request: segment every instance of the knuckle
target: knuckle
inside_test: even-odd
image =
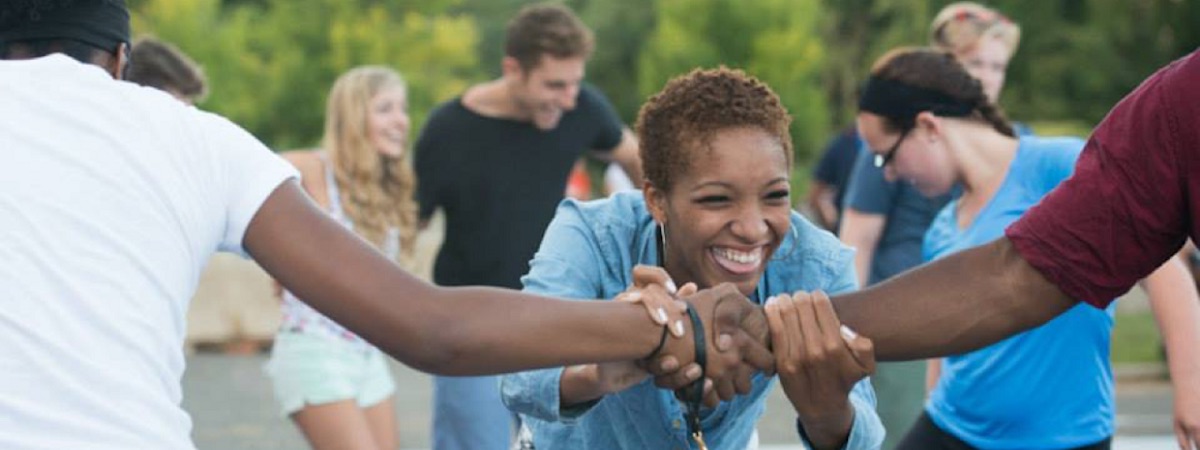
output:
[[[825,363],[829,358],[828,353],[822,348],[818,348],[811,352],[810,353],[808,359],[813,362],[819,364]]]
[[[874,352],[874,345],[872,340],[865,338],[861,338],[862,340],[861,347],[863,351],[868,352]]]
[[[823,345],[822,352],[826,355],[836,355],[841,349],[843,345],[839,342],[824,342]]]

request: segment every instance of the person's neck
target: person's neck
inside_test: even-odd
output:
[[[531,121],[532,117],[519,106],[511,86],[505,78],[498,78],[493,80],[476,85],[468,89],[462,97],[462,106],[475,113],[487,117],[517,121]]]
[[[677,262],[681,260],[681,257],[668,255],[668,250],[665,243],[665,239],[662,234],[665,230],[661,227],[655,232],[656,246],[656,252],[658,256],[657,265],[665,271],[677,287],[681,287],[693,281],[693,276]]]
[[[970,123],[965,123],[947,135],[948,144],[959,150],[955,152],[958,162],[963,192],[958,201],[958,218],[960,226],[965,227],[973,221],[976,215],[995,194],[1008,174],[1019,145],[1018,139],[1001,134],[989,125]]]

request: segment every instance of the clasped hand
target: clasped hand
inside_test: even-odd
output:
[[[849,411],[848,394],[857,382],[875,370],[872,342],[841,325],[827,296],[820,292],[773,296],[764,308],[754,305],[732,285],[724,284],[698,292],[691,283],[675,291],[668,275],[661,268],[640,266],[634,269],[634,285],[616,299],[643,303],[658,323],[666,323],[671,335],[655,355],[645,360],[597,364],[594,369],[604,392],[617,392],[653,376],[658,387],[675,390],[690,385],[703,374],[705,378],[705,404],[712,406],[750,392],[752,376],[757,372],[779,373],[781,384],[801,419],[807,422],[828,421]],[[708,358],[703,372],[695,362],[693,331],[679,298],[695,310],[703,322]]]

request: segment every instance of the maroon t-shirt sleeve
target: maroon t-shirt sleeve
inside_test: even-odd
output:
[[[1169,259],[1188,237],[1189,211],[1187,175],[1197,160],[1196,117],[1188,117],[1200,100],[1200,59],[1194,53],[1158,71],[1120,102],[1096,129],[1078,160],[1073,176],[1060,185],[1005,232],[1023,258],[1068,295],[1103,308]]]

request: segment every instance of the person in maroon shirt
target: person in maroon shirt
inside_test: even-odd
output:
[[[955,354],[974,350],[1048,321],[1082,300],[1102,309],[1174,255],[1189,236],[1200,239],[1200,58],[1198,50],[1160,69],[1120,102],[1094,131],[1077,164],[1074,174],[1007,230],[1005,238],[936,261],[864,290],[834,297],[833,304],[844,324],[873,339],[878,360],[902,360]],[[1200,447],[1200,418],[1177,417],[1175,427],[1182,448]]]

